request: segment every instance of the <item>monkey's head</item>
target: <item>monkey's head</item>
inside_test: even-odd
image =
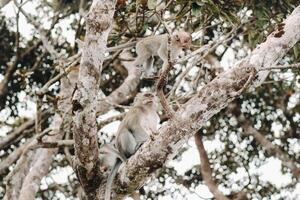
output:
[[[137,94],[137,96],[136,96],[134,101],[134,105],[138,105],[153,107],[157,108],[159,100],[156,95],[150,92],[144,92]]]
[[[189,48],[191,46],[192,38],[190,34],[190,33],[183,31],[174,31],[174,33],[172,35],[172,43],[182,48]]]

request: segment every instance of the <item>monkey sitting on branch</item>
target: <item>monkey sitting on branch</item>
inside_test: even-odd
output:
[[[111,146],[107,146],[101,151],[104,152],[101,159],[102,161],[102,166],[106,167],[111,169],[106,185],[105,200],[110,200],[111,192],[113,181],[121,164],[127,159],[133,155],[137,150],[150,136],[150,134],[157,131],[160,119],[157,113],[158,105],[158,98],[150,92],[144,92],[137,95],[134,101],[134,106],[127,112],[118,129],[115,140],[115,144],[117,151]]]

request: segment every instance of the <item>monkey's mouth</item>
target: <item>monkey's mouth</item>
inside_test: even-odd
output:
[[[149,101],[145,101],[144,104],[147,105],[153,104],[153,101],[151,100],[147,100]]]

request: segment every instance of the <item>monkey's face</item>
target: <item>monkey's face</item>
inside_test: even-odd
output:
[[[176,33],[175,31],[172,37],[172,39],[173,43],[182,48],[189,48],[191,45],[191,41],[192,39],[190,34],[184,31],[177,31]]]
[[[157,96],[150,92],[142,92],[144,93],[140,93],[136,96],[135,101],[135,105],[140,104],[147,106],[151,106],[152,108],[152,106],[157,107],[158,103],[158,99]]]

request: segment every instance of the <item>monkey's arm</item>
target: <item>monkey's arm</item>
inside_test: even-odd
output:
[[[129,131],[127,127],[124,127],[119,131],[117,136],[116,139],[116,144],[117,148],[121,155],[127,158],[128,158],[133,154],[134,154],[136,150],[137,142],[130,130]]]

